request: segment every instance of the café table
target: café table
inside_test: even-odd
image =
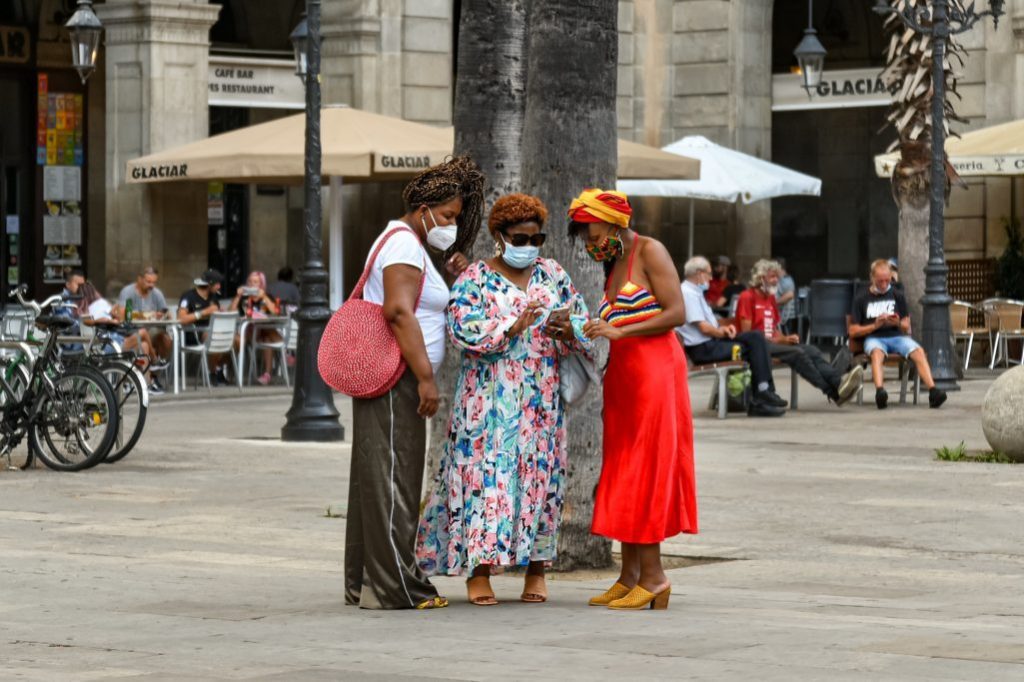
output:
[[[182,372],[180,352],[182,324],[176,318],[144,319],[134,316],[129,325],[136,328],[160,328],[165,330],[172,340],[171,371],[173,375],[172,384],[172,394],[179,394],[182,386],[181,376]]]

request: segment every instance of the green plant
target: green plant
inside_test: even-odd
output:
[[[1007,236],[1007,247],[996,263],[996,287],[1002,297],[1017,299],[1024,299],[1024,235],[1019,222],[1016,217],[1002,219]]]
[[[965,445],[964,441],[961,441],[958,446],[951,448],[947,446],[943,446],[935,450],[937,459],[945,461],[962,461],[967,457]]]
[[[1004,453],[997,451],[980,451],[968,452],[962,440],[958,445],[953,447],[943,446],[935,450],[936,458],[943,461],[993,463],[1012,464],[1016,462]]]

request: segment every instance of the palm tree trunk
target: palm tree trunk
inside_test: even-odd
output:
[[[464,0],[460,13],[454,120],[456,154],[469,154],[479,165],[487,177],[485,219],[496,197],[519,190],[522,133],[525,110],[526,9],[523,0]],[[450,349],[437,379],[440,396],[439,410],[432,422],[426,469],[428,480],[433,474],[445,441],[460,358],[459,353]],[[493,241],[482,231],[471,254],[466,254],[471,261],[489,256],[493,251]]]
[[[550,237],[544,253],[563,265],[594,311],[605,281],[599,267],[562,231],[569,200],[586,187],[613,187],[616,175],[616,120],[617,0],[532,0],[528,12],[529,37],[526,116],[522,144],[522,185],[525,191],[539,195],[550,208]],[[568,569],[609,566],[611,562],[610,542],[590,534],[594,492],[601,467],[602,441],[601,394],[593,388],[583,403],[575,405],[567,412],[568,452],[568,483],[560,535],[558,569]]]
[[[899,213],[898,239],[899,277],[910,313],[913,335],[920,340],[920,332],[923,324],[921,300],[925,292],[924,268],[928,260],[929,224],[930,210],[928,185],[923,189],[909,186],[895,181],[893,189]]]

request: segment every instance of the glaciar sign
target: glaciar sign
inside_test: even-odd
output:
[[[803,87],[801,74],[773,74],[773,86],[772,111],[781,111],[882,106],[888,106],[892,100],[892,94],[879,77],[880,71],[876,69],[858,69],[854,70],[825,71],[822,76],[822,80],[811,97]]]
[[[380,166],[379,170],[384,171],[392,171],[415,170],[425,169],[431,166],[431,161],[429,156],[404,156],[382,155],[379,158]]]
[[[162,178],[186,178],[188,166],[184,164],[179,164],[152,166],[138,166],[132,167],[130,173],[132,179],[137,181]]]

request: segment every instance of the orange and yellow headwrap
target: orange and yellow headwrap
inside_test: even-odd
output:
[[[597,189],[586,189],[576,198],[572,201],[568,213],[570,220],[584,223],[605,222],[627,228],[632,214],[632,210],[627,197],[624,193],[616,191]]]

